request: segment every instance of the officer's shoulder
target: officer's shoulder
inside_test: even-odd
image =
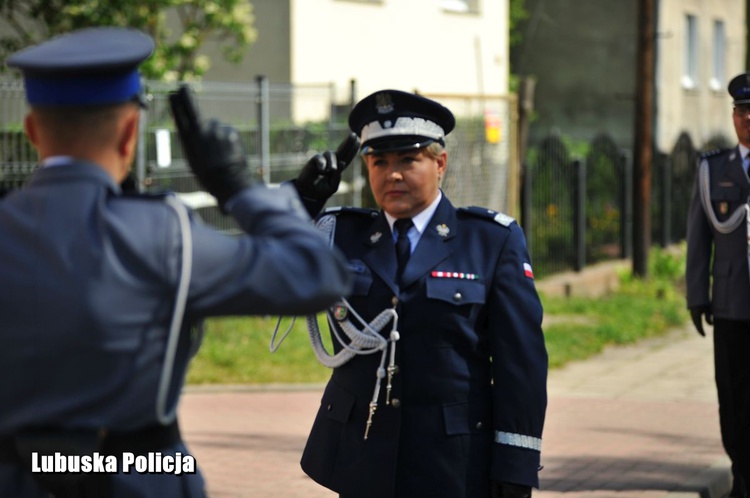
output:
[[[168,197],[177,195],[169,191],[149,192],[123,191],[121,195],[123,199],[137,200],[156,201],[164,201]]]
[[[344,217],[359,217],[372,219],[378,216],[378,211],[374,209],[348,206],[336,206],[324,209],[320,214],[319,217],[329,216]]]
[[[718,148],[707,151],[701,152],[698,157],[702,160],[706,159],[706,160],[719,157],[730,153],[734,149],[730,148]]]
[[[111,197],[110,200],[111,205],[129,206],[128,209],[134,209],[150,211],[156,209],[162,209],[171,210],[167,201],[168,198],[178,198],[177,194],[167,191],[147,192],[127,191],[123,191],[121,194]]]
[[[466,207],[462,207],[458,208],[458,213],[463,216],[488,221],[510,230],[512,224],[516,221],[513,217],[503,213],[489,209],[477,206],[470,206]]]

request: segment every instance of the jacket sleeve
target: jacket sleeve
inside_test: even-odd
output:
[[[697,172],[688,212],[686,272],[687,296],[687,307],[710,305],[711,301],[709,296],[710,276],[710,263],[712,250],[713,234],[700,199],[699,176]]]
[[[188,302],[188,313],[194,318],[216,315],[264,314],[301,315],[319,312],[350,291],[350,278],[345,261],[337,250],[329,247],[327,240],[314,229],[293,187],[288,184],[273,190],[260,185],[243,191],[230,200],[229,211],[244,232],[238,236],[223,234],[196,221],[192,222],[193,265]]]
[[[493,419],[495,440],[492,453],[491,474],[492,480],[537,487],[543,429],[547,400],[546,386],[548,359],[541,325],[542,319],[542,306],[535,288],[532,270],[523,232],[515,222],[509,228],[511,232],[502,247],[490,294],[488,317],[493,364]]]

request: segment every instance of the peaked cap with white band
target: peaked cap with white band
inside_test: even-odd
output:
[[[349,125],[352,131],[359,135],[362,145],[362,153],[367,154],[418,149],[435,142],[445,145],[445,137],[455,127],[455,119],[451,111],[437,102],[418,95],[397,90],[382,90],[368,96],[355,105],[349,116]]]
[[[733,78],[728,85],[728,92],[733,99],[733,105],[745,105],[750,104],[750,73],[742,73]]]

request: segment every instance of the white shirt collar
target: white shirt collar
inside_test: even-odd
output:
[[[742,159],[744,160],[747,156],[750,151],[750,148],[749,148],[742,144],[739,144],[739,150],[741,158]]]
[[[45,167],[60,166],[69,164],[73,162],[74,158],[70,156],[49,156],[41,162],[42,166]]]
[[[417,215],[411,218],[414,226],[417,231],[418,235],[421,235],[425,229],[427,224],[434,214],[442,197],[442,192],[438,189],[438,194],[431,204]],[[393,234],[394,231],[393,226],[396,218],[386,212],[385,211],[385,216]]]

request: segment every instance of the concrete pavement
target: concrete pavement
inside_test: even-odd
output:
[[[551,371],[549,381],[549,401],[542,453],[541,489],[533,494],[538,498],[721,498],[730,490],[729,465],[720,442],[717,405],[713,377],[712,338],[701,338],[688,326],[660,338],[643,341],[635,345],[611,348],[596,357]],[[224,387],[189,388],[181,401],[180,414],[185,439],[203,471],[212,498],[268,497],[301,498],[333,498],[337,495],[317,485],[300,471],[299,459],[322,392],[322,386],[288,386],[261,389]]]

